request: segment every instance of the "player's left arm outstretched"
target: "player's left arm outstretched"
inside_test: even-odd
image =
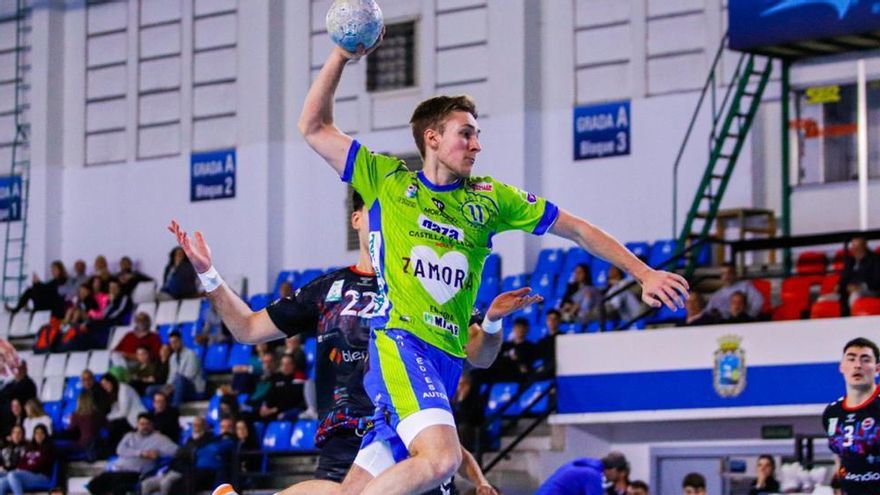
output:
[[[255,344],[287,337],[284,333],[275,326],[265,309],[254,313],[247,304],[224,283],[218,273],[219,286],[210,291],[207,287],[207,295],[225,324],[237,341],[246,344]],[[201,233],[196,231],[192,240],[176,221],[172,220],[167,229],[173,234],[189,259],[197,273],[203,276],[213,270],[211,250]]]
[[[585,220],[560,209],[558,218],[550,229],[550,233],[572,240],[581,247],[603,258],[633,276],[642,285],[642,300],[651,307],[657,308],[664,304],[671,310],[683,307],[689,288],[687,281],[679,275],[665,271],[653,269],[640,260],[612,236]]]
[[[466,351],[468,361],[477,368],[488,368],[494,361],[503,342],[503,335],[501,331],[501,320],[505,317],[532,304],[543,301],[543,297],[539,295],[530,295],[531,288],[523,287],[519,289],[499,294],[491,303],[486,313],[486,317],[482,324],[472,324],[469,328],[469,338]]]

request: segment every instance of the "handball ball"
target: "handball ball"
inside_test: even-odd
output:
[[[378,4],[373,0],[335,0],[331,6],[326,16],[326,27],[332,41],[348,52],[356,53],[359,45],[363,45],[365,49],[372,47],[378,39],[383,29],[383,16]]]

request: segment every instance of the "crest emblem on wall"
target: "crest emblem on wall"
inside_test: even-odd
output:
[[[746,365],[745,352],[740,346],[743,337],[733,335],[724,335],[718,339],[719,347],[714,353],[713,383],[716,392],[720,397],[730,398],[739,396],[746,387]]]

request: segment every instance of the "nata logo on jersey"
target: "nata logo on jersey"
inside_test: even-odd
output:
[[[443,317],[443,316],[425,312],[423,316],[425,323],[450,332],[454,336],[459,337],[459,326]]]
[[[436,222],[432,220],[424,215],[420,215],[418,219],[419,225],[422,229],[427,230],[456,241],[464,242],[464,231],[454,226]]]
[[[334,347],[330,352],[329,356],[331,361],[335,362],[337,364],[341,364],[342,362],[349,363],[367,360],[368,354],[366,351],[358,351],[340,350]]]

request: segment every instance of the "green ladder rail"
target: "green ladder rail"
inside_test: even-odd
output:
[[[724,96],[719,103],[717,96],[718,89],[716,83],[726,41],[726,35],[720,46],[674,166],[673,226],[677,225],[677,173],[684,150],[707,94],[711,94],[712,108],[712,126],[709,138],[709,160],[677,239],[677,252],[682,253],[691,241],[707,239],[752,124],[772,72],[772,59],[749,54],[741,55]],[[692,253],[686,260],[685,276],[689,278],[695,271],[699,253]]]
[[[31,50],[26,40],[31,31],[31,10],[26,0],[16,0],[16,11],[14,19],[16,27],[14,96],[15,100],[13,110],[15,133],[12,150],[11,176],[21,178],[21,205],[20,220],[13,221],[9,218],[6,222],[6,232],[4,248],[2,283],[0,287],[0,298],[7,302],[18,298],[23,290],[26,279],[25,268],[25,258],[30,171],[30,124],[27,119],[27,112],[29,108],[28,94],[30,86],[25,77],[30,69],[27,55]],[[14,218],[18,212],[9,211]]]

